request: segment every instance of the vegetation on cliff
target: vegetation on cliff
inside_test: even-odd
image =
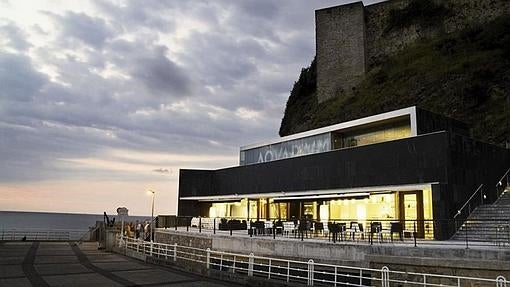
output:
[[[348,120],[415,105],[465,122],[472,127],[473,136],[484,141],[504,145],[510,138],[510,15],[499,18],[484,26],[471,28],[455,34],[444,35],[433,40],[419,42],[379,65],[371,68],[363,82],[357,88],[352,95],[333,99],[318,105],[315,91],[316,83],[315,79],[316,73],[315,62],[308,68],[302,70],[299,80],[295,84],[290,95],[280,129],[281,136],[324,126]]]

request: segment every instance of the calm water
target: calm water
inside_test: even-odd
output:
[[[91,226],[95,226],[96,221],[103,221],[103,215],[89,214],[48,213],[36,212],[22,212],[0,211],[0,229],[10,229],[14,228],[25,229],[86,229]],[[150,217],[142,216],[129,216],[124,221],[150,220]],[[117,221],[121,219],[116,216],[108,215],[110,220],[115,217]]]

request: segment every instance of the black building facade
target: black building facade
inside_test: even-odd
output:
[[[279,140],[241,148],[240,166],[216,170],[180,170],[178,215],[264,219],[292,220],[304,217],[319,221],[351,221],[366,222],[375,220],[400,221],[416,224],[421,237],[448,239],[456,230],[451,221],[459,209],[480,184],[484,184],[484,193],[488,202],[495,201],[497,194],[494,185],[510,165],[510,152],[502,148],[477,141],[469,137],[469,131],[465,124],[416,108],[404,109],[336,125],[283,138]],[[259,163],[243,163],[242,153],[259,152]],[[320,150],[313,141],[306,145],[306,139],[324,135],[330,141],[327,145],[320,141]],[[289,147],[285,142],[296,144]]]

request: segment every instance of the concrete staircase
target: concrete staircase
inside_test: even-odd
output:
[[[454,240],[466,240],[466,229],[467,227],[468,241],[478,241],[510,244],[510,188],[507,188],[502,194],[498,200],[492,204],[488,205],[481,205],[474,210],[452,238]]]

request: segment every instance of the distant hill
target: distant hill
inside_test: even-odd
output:
[[[471,126],[473,136],[483,141],[501,145],[510,142],[510,15],[504,15],[482,26],[469,28],[453,34],[440,35],[432,40],[418,42],[386,60],[370,68],[365,78],[349,96],[337,98],[318,104],[316,92],[316,70],[315,59],[309,67],[303,69],[291,92],[282,121],[279,134],[283,136],[332,124],[384,112],[415,105],[431,111],[463,121]]]

